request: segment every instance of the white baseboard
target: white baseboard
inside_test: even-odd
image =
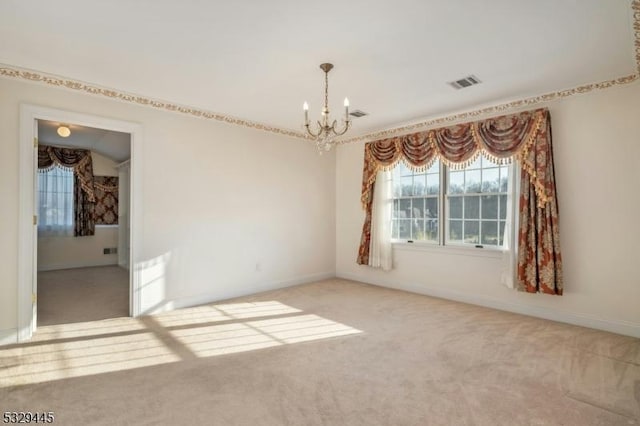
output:
[[[94,262],[71,262],[58,264],[44,265],[38,265],[37,271],[39,272],[68,269],[89,267],[117,265],[117,260],[110,260],[112,261]]]
[[[352,273],[336,273],[337,277],[384,287],[396,289],[465,303],[482,306],[515,313],[581,326],[615,333],[640,338],[640,324],[621,320],[609,320],[593,317],[587,315],[516,303],[501,300],[486,296],[466,293],[440,287],[431,287],[408,283],[398,283],[394,281],[381,279],[369,279]]]
[[[0,346],[13,344],[18,343],[18,339],[17,330],[15,329],[10,329],[6,330],[0,330]]]
[[[266,282],[260,282],[250,285],[244,286],[236,291],[226,292],[224,294],[216,293],[203,294],[194,296],[183,297],[165,301],[144,311],[142,314],[147,315],[212,303],[220,301],[264,292],[327,279],[335,278],[336,275],[334,271],[307,275],[285,280]]]

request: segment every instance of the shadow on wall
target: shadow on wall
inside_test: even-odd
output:
[[[37,341],[0,349],[0,388],[127,370],[199,358],[250,351],[264,348],[358,334],[362,331],[313,314],[305,314],[298,309],[273,300],[251,303],[238,303],[202,306],[169,312],[158,315],[49,326],[39,328]],[[153,286],[157,279],[148,283]]]

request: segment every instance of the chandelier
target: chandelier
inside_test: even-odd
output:
[[[335,137],[340,136],[346,133],[350,127],[351,123],[349,119],[349,102],[347,98],[344,100],[345,114],[341,128],[336,127],[336,120],[331,121],[329,117],[328,100],[328,73],[333,68],[333,64],[329,63],[324,63],[319,66],[325,72],[325,82],[324,103],[321,120],[317,120],[317,126],[312,130],[308,115],[309,105],[305,101],[303,106],[305,118],[305,127],[307,132],[315,142],[320,154],[323,150],[328,152],[335,143]]]

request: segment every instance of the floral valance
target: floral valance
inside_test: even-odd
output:
[[[38,145],[38,169],[42,171],[47,170],[57,165],[57,166],[69,169],[73,169],[74,174],[87,198],[87,200],[91,202],[95,201],[92,160],[91,152],[89,150],[57,147],[45,145]]]
[[[365,147],[365,157],[361,201],[364,209],[370,204],[374,184],[378,171],[392,169],[399,161],[403,161],[411,170],[427,170],[437,158],[452,168],[465,167],[481,155],[497,163],[506,164],[516,158],[528,174],[537,196],[537,202],[540,207],[549,202],[555,190],[549,175],[550,144],[548,131],[549,113],[547,109],[540,109],[517,114],[507,115],[475,122],[465,123],[367,143]]]

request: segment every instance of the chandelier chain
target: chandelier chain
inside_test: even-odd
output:
[[[328,116],[328,71],[325,71],[325,100],[324,98],[325,104],[325,109]]]

